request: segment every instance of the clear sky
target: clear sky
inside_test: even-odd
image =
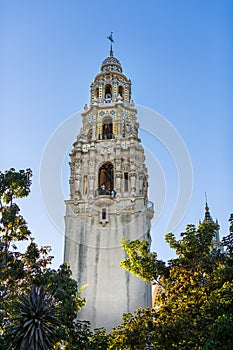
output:
[[[194,177],[192,198],[186,214],[175,232],[182,232],[188,223],[197,224],[204,215],[205,195],[206,190],[212,218],[218,218],[221,228],[221,235],[227,234],[229,213],[233,212],[231,176],[233,172],[232,155],[232,105],[233,85],[232,66],[233,2],[224,0],[182,0],[112,1],[42,0],[38,1],[20,0],[1,0],[0,5],[0,77],[1,147],[1,171],[13,167],[17,169],[30,167],[34,172],[31,196],[20,201],[22,211],[37,242],[42,245],[52,245],[56,267],[63,261],[63,234],[54,227],[45,211],[40,193],[39,174],[43,151],[54,130],[69,117],[82,109],[85,103],[89,103],[89,86],[98,71],[102,61],[108,56],[109,44],[106,38],[112,30],[115,42],[114,54],[120,61],[126,74],[132,81],[133,98],[136,103],[150,108],[158,112],[170,122],[182,137],[190,155]],[[167,194],[163,211],[152,228],[153,247],[161,258],[168,259],[171,255],[164,242],[167,224],[179,190],[175,165],[160,142],[153,142],[141,131],[142,142],[158,160],[165,176]],[[68,195],[69,160],[66,156],[62,172],[62,186],[67,199]],[[150,189],[158,187],[156,176],[150,176]],[[54,199],[54,206],[63,205]]]

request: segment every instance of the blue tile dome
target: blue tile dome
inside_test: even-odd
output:
[[[118,59],[112,56],[110,51],[110,56],[104,60],[101,66],[100,71],[103,72],[118,72],[122,73],[122,68],[120,63]]]

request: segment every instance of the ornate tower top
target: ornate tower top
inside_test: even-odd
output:
[[[207,202],[206,200],[205,210],[205,214],[203,222],[205,223],[210,222],[214,222],[210,214],[209,209]]]
[[[131,81],[123,74],[123,70],[120,61],[114,56],[112,48],[112,43],[114,43],[112,32],[108,38],[111,42],[109,56],[103,61],[101,65],[99,74],[95,77],[93,82],[90,87],[91,92],[90,101],[90,105],[95,105],[101,103],[109,103],[122,102],[126,105],[132,103],[131,98]]]
[[[219,227],[218,220],[217,220],[214,222],[213,218],[212,218],[210,213],[209,208],[207,201],[207,196],[205,192],[206,205],[205,203],[205,213],[203,221],[203,223],[214,223],[216,225],[216,228],[213,239],[213,247],[214,247],[221,250],[222,248],[222,246],[220,240],[219,231]]]
[[[204,218],[203,223],[207,223],[212,222],[214,223],[214,221],[211,216],[210,214],[209,207],[207,201],[207,195],[205,191],[205,197],[206,201],[205,208],[205,214]],[[217,225],[217,220],[216,223]]]
[[[78,136],[77,141],[87,142],[96,141],[111,140],[116,139],[129,142],[134,140],[139,143],[138,130],[139,125],[137,119],[137,113],[134,102],[131,99],[131,80],[126,77],[123,73],[123,69],[119,60],[113,56],[112,44],[113,42],[112,33],[108,38],[111,43],[109,56],[102,62],[99,73],[95,76],[93,81],[90,86],[90,106],[85,105],[82,115],[82,123],[83,125],[80,133]],[[91,144],[83,146],[89,148]]]
[[[112,31],[110,35],[110,36],[107,37],[110,41],[111,42],[110,47],[109,57],[106,58],[103,62],[100,69],[100,72],[114,72],[114,71],[122,73],[122,68],[120,63],[118,59],[114,57],[113,51],[112,48],[112,43],[114,43],[114,41],[112,35]]]

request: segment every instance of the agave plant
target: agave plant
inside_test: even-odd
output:
[[[57,315],[58,311],[51,295],[47,296],[43,287],[37,288],[33,286],[29,294],[25,296],[20,296],[14,304],[15,316],[14,321],[14,325],[12,326],[11,333],[13,340],[13,345],[15,350],[51,350],[57,341],[56,331],[58,326],[58,317]]]

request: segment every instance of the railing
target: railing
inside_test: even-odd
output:
[[[115,97],[114,99],[110,98],[101,98],[97,99],[97,102],[100,103],[108,103],[117,102],[117,100]]]
[[[108,196],[114,198],[116,195],[116,191],[114,189],[110,190],[106,190],[106,189],[101,187],[101,188],[96,189],[94,193],[94,197],[103,196],[101,195],[106,196]]]
[[[99,140],[114,139],[115,139],[115,135],[112,133],[108,133],[106,134],[99,134]]]

